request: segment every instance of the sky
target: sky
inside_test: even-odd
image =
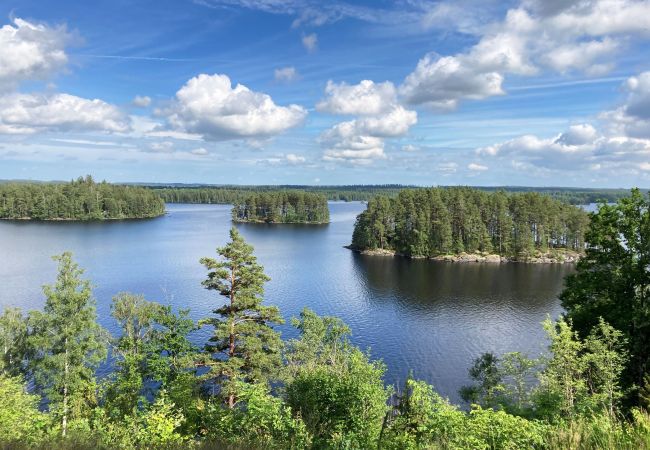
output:
[[[231,184],[321,184],[502,185],[600,187],[650,187],[650,0],[394,0],[355,1],[347,0],[98,0],[91,2],[64,0],[0,0],[0,179],[66,180],[87,174],[113,182],[157,182]]]

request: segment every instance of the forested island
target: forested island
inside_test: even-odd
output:
[[[238,222],[290,223],[319,224],[329,223],[329,210],[326,197],[321,194],[299,191],[279,191],[277,192],[268,192],[252,193],[240,201],[234,202],[231,213],[233,221]]]
[[[574,261],[584,249],[584,237],[589,221],[587,213],[579,208],[537,193],[521,193],[511,194],[501,191],[491,193],[470,188],[431,188],[402,190],[396,197],[378,196],[370,200],[366,210],[357,217],[350,248],[367,253],[396,254],[412,257],[422,257],[452,259],[459,257],[471,260],[500,261],[504,259],[551,262],[556,261]]]
[[[190,318],[189,310],[176,310],[125,291],[114,296],[110,312],[121,332],[113,338],[99,325],[90,282],[68,252],[54,258],[59,265],[56,281],[43,287],[44,309],[25,313],[17,308],[6,308],[0,319],[0,447],[15,449],[157,449],[430,449],[642,449],[650,446],[650,330],[648,252],[650,237],[650,202],[637,191],[616,205],[604,205],[592,217],[586,236],[586,254],[567,281],[560,300],[567,313],[554,322],[549,318],[542,324],[547,334],[548,350],[537,359],[520,353],[478,355],[468,374],[473,382],[460,390],[469,403],[460,408],[438,394],[429,383],[410,377],[396,386],[384,383],[385,365],[350,341],[351,329],[337,317],[320,316],[307,308],[291,321],[297,332],[293,339],[283,340],[274,326],[284,321],[278,308],[264,302],[264,284],[269,280],[252,249],[234,227],[230,232],[230,241],[213,256],[199,260],[205,268],[203,286],[214,294],[214,309],[197,323]],[[114,371],[109,377],[97,378],[96,369],[105,361],[110,350]],[[204,325],[210,327],[200,343],[191,342],[189,335]]]
[[[105,182],[97,183],[89,176],[65,183],[14,183],[0,184],[0,219],[33,220],[76,220],[81,221],[92,220],[127,219],[152,218],[165,214],[165,206],[163,200],[151,190],[143,187],[110,184]]]

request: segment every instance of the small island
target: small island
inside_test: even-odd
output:
[[[531,192],[510,194],[500,191],[490,193],[470,188],[456,188],[433,188],[401,191],[397,197],[378,196],[368,202],[367,210],[357,216],[350,249],[361,253],[375,255],[397,255],[415,258],[425,258],[458,262],[494,262],[517,261],[548,263],[561,262],[571,263],[577,261],[585,250],[584,238],[589,222],[589,215],[582,209],[541,194]]]
[[[324,224],[329,223],[329,210],[326,196],[319,194],[301,191],[280,191],[276,192],[268,192],[252,193],[244,199],[233,204],[232,213],[232,219],[236,222],[256,223],[309,224]]]
[[[125,219],[138,219],[158,217],[165,213],[165,203],[154,191],[142,187],[110,184],[106,182],[96,183],[90,175],[85,178],[81,177],[68,183],[15,183],[0,184],[0,219],[16,220],[65,221],[79,221]]]

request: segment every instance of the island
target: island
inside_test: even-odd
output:
[[[40,183],[14,182],[0,185],[0,219],[54,221],[72,220],[76,221],[153,218],[165,214],[165,205],[162,199],[152,190],[144,187],[110,184],[106,182],[96,183],[90,175],[65,183]]]
[[[414,258],[427,258],[454,261],[500,262],[509,261],[544,262],[576,262],[584,252],[585,246],[584,238],[589,222],[589,216],[583,209],[538,193],[529,192],[512,194],[501,191],[490,192],[464,187],[452,188],[433,188],[401,191],[396,197],[377,196],[369,201],[366,210],[357,217],[349,249],[362,253],[377,255],[399,255]]]
[[[249,194],[246,198],[234,203],[232,209],[232,219],[236,222],[269,223],[277,223],[324,224],[329,223],[329,210],[326,196],[319,194],[301,191],[279,191],[275,192],[262,192]]]

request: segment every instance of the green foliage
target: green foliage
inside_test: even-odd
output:
[[[230,232],[231,242],[216,251],[224,259],[202,258],[201,263],[209,270],[208,277],[203,283],[206,289],[213,290],[226,298],[226,303],[212,312],[218,317],[210,317],[199,323],[214,326],[214,333],[206,347],[207,352],[215,355],[209,363],[212,369],[210,375],[220,383],[222,392],[230,407],[234,406],[237,395],[236,389],[239,385],[234,381],[264,382],[277,377],[280,371],[282,342],[279,334],[270,325],[282,323],[282,318],[277,307],[262,305],[265,282],[269,280],[253,253],[253,247],[247,244],[234,226]]]
[[[433,391],[432,387],[421,381],[408,380],[405,389],[405,393],[401,396],[381,442],[381,449],[418,449],[422,448],[477,449],[503,449],[542,448],[547,427],[543,423],[529,420],[509,414],[503,411],[496,411],[476,406],[467,414],[459,410]]]
[[[349,343],[350,330],[340,319],[333,317],[320,317],[306,307],[297,318],[292,319],[292,323],[300,332],[300,338],[289,341],[286,353],[288,376],[286,387],[286,401],[296,415],[302,418],[312,436],[316,447],[331,446],[338,448],[366,448],[378,438],[386,408],[386,403],[391,391],[384,386],[382,379],[385,369],[382,363],[370,360],[368,355]]]
[[[586,237],[587,244],[586,255],[578,264],[576,273],[568,277],[565,290],[561,295],[562,303],[579,334],[584,337],[597,325],[601,317],[623,335],[626,340],[630,358],[627,364],[623,383],[626,388],[643,385],[643,376],[650,371],[650,270],[650,199],[637,190],[633,190],[631,196],[622,199],[615,205],[601,205],[597,213],[591,214],[591,225]]]
[[[7,444],[20,442],[30,445],[36,444],[45,437],[46,429],[50,425],[48,415],[38,410],[38,396],[27,393],[22,378],[18,377],[10,377],[6,375],[0,374],[0,447]]]
[[[470,403],[491,406],[496,406],[498,393],[502,388],[502,380],[503,376],[498,366],[500,360],[493,353],[485,353],[475,360],[473,365],[469,370],[469,375],[476,383],[475,385],[463,387],[460,391],[461,396],[465,401]]]
[[[280,399],[271,395],[265,385],[237,382],[238,402],[234,408],[225,408],[219,403],[211,402],[208,409],[208,418],[206,422],[207,434],[208,439],[214,440],[244,447],[258,447],[268,449],[300,449],[310,447],[310,437],[302,420],[298,417],[294,418],[289,407]]]
[[[22,311],[18,308],[6,308],[0,318],[0,374],[18,375],[22,372],[26,348],[27,328],[27,322],[23,316]]]
[[[352,246],[357,249],[382,249],[413,257],[431,257],[453,253],[496,253],[500,255],[524,259],[559,250],[583,251],[584,245],[583,237],[588,223],[587,214],[580,209],[535,193],[507,194],[502,191],[490,193],[468,188],[431,188],[427,189],[404,189],[394,198],[378,196],[369,201],[367,209],[357,217],[352,239]]]
[[[55,285],[47,285],[42,288],[47,299],[43,311],[30,312],[29,321],[31,331],[28,339],[30,350],[30,370],[34,375],[34,381],[36,388],[48,397],[50,411],[60,420],[62,435],[66,434],[67,420],[86,416],[95,403],[95,370],[100,362],[106,358],[106,333],[96,322],[96,312],[89,281],[81,279],[83,272],[73,260],[71,253],[67,252],[53,258],[60,263]]]
[[[281,191],[277,192],[269,192],[253,193],[243,199],[234,202],[232,210],[232,217],[234,221],[241,222],[293,223],[306,223],[321,224],[329,222],[329,211],[327,203],[327,199],[324,195],[300,191]]]
[[[65,220],[94,220],[140,218],[160,217],[165,211],[164,202],[152,190],[141,187],[113,185],[105,182],[95,183],[91,176],[81,177],[68,183],[18,183],[0,184],[0,219]]]
[[[350,349],[348,338],[351,332],[348,326],[339,318],[328,316],[321,317],[308,308],[304,308],[299,318],[293,318],[291,322],[293,326],[299,330],[301,334],[300,339],[293,339],[288,341],[285,355],[289,377],[294,376],[298,371],[321,365],[329,365],[336,366],[342,364]]]

